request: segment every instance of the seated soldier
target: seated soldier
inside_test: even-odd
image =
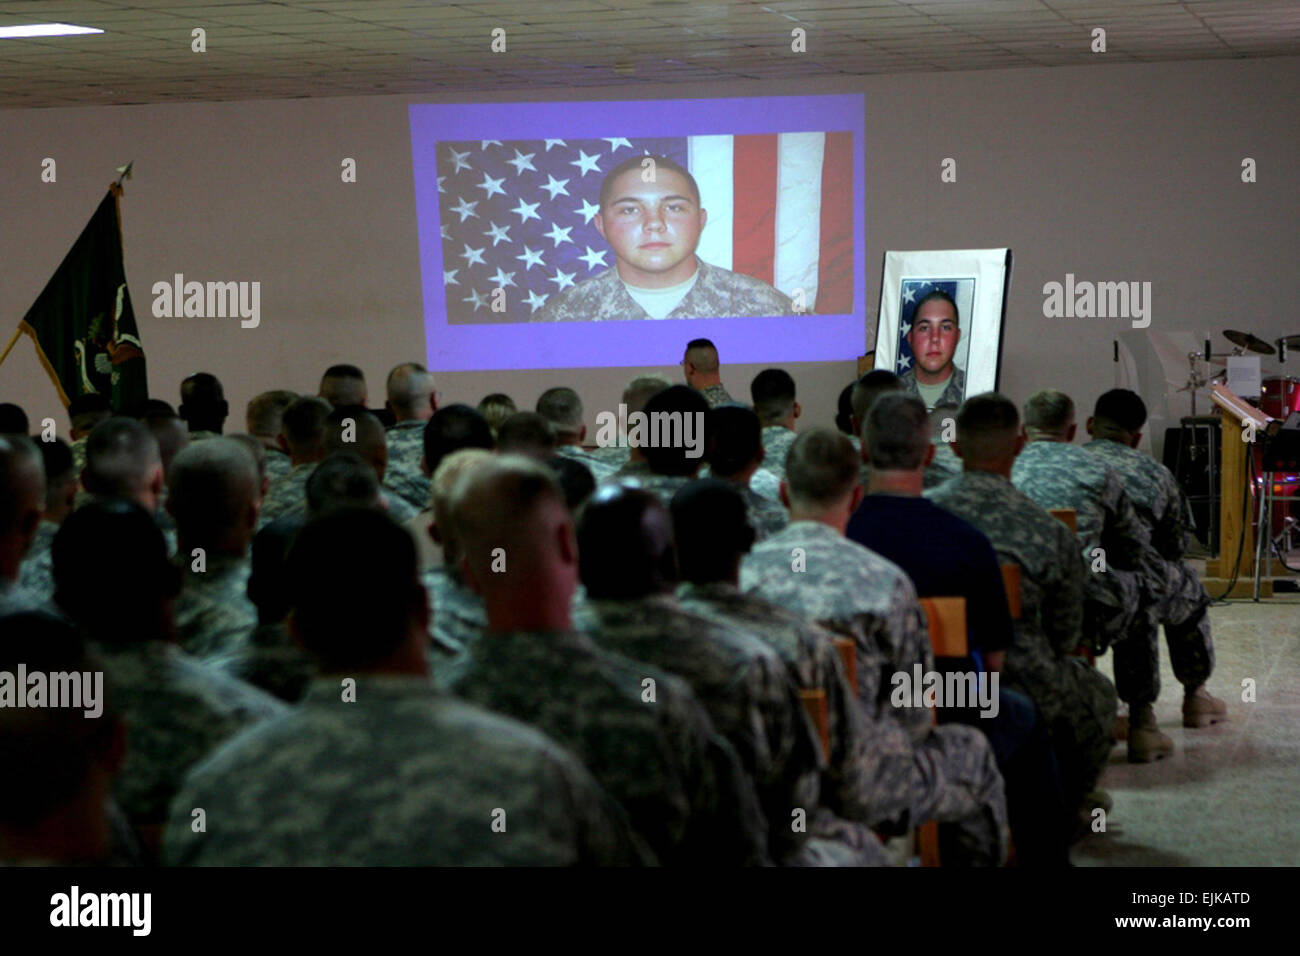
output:
[[[0,613],[36,608],[42,604],[42,598],[22,587],[19,582],[21,566],[36,537],[40,526],[46,488],[42,458],[34,443],[24,436],[0,435]]]
[[[511,397],[503,393],[493,393],[484,397],[476,407],[488,423],[492,434],[495,439],[500,426],[505,420],[518,411],[517,405]]]
[[[751,486],[751,480],[763,463],[765,453],[762,442],[762,429],[757,415],[750,409],[737,405],[726,405],[710,410],[708,420],[708,462],[711,476],[727,481],[737,488],[745,502],[749,519],[760,541],[784,528],[790,520],[787,511],[781,504],[756,492]]]
[[[431,480],[444,458],[458,450],[471,448],[491,450],[494,446],[494,439],[489,426],[482,414],[465,404],[455,404],[438,409],[426,424],[422,434],[423,450],[420,465],[423,481],[424,502],[421,511],[405,524],[420,546],[421,566],[425,569],[438,566],[442,560],[442,551],[429,540],[427,529],[433,518]]]
[[[874,369],[861,376],[854,385],[851,394],[851,407],[852,411],[850,421],[853,433],[859,440],[857,448],[859,455],[862,451],[861,438],[870,408],[878,397],[889,392],[903,389],[902,381],[895,373],[882,369]],[[860,481],[863,488],[867,487],[870,480],[870,471],[864,460],[860,467]]]
[[[794,379],[782,369],[770,368],[759,373],[751,384],[752,407],[763,427],[762,438],[767,469],[779,479],[784,479],[787,453],[797,436],[793,428],[802,411],[797,399]]]
[[[501,424],[496,436],[496,450],[503,454],[518,454],[541,461],[552,457],[557,451],[558,441],[553,424],[540,413],[524,411],[511,415]]]
[[[70,447],[57,437],[50,441],[34,442],[42,457],[46,482],[44,509],[40,523],[22,561],[19,576],[19,586],[32,596],[47,602],[53,594],[53,584],[50,548],[54,536],[62,522],[73,509],[79,475],[75,469]]]
[[[291,403],[282,414],[281,445],[290,458],[291,467],[288,473],[272,480],[262,504],[259,527],[282,518],[293,518],[303,522],[306,517],[305,485],[313,470],[326,453],[324,443],[327,419],[333,407],[319,397],[303,396]]]
[[[367,387],[363,371],[357,366],[350,364],[336,364],[326,369],[322,376],[318,392],[318,396],[334,408],[342,406],[365,406],[368,398]]]
[[[660,375],[635,377],[623,391],[621,403],[628,417],[635,412],[643,412],[646,404],[654,395],[670,387],[671,383]],[[618,470],[627,465],[630,460],[642,460],[641,449],[630,447],[625,431],[617,436],[614,444],[594,449],[589,453],[608,465],[611,470]]]
[[[598,481],[614,472],[616,468],[606,461],[585,451],[582,444],[586,436],[586,427],[583,420],[583,407],[577,392],[567,387],[556,387],[544,391],[537,401],[536,411],[551,423],[555,431],[557,444],[556,453],[574,459],[587,467]]]
[[[472,644],[450,688],[455,695],[536,726],[574,752],[628,812],[632,826],[665,865],[746,865],[766,862],[766,834],[757,799],[732,750],[715,732],[708,716],[686,686],[668,674],[602,650],[572,628],[569,604],[579,576],[572,521],[558,486],[546,468],[520,456],[502,456],[462,470],[453,494],[454,520],[468,583],[482,598],[487,614],[486,634]]]
[[[174,865],[616,865],[639,862],[622,814],[570,753],[528,727],[441,695],[428,681],[425,663],[429,612],[410,535],[379,510],[346,508],[317,518],[300,531],[287,557],[291,624],[302,644],[320,660],[322,670],[299,705],[279,718],[235,739],[192,770],[172,805],[164,858]],[[206,810],[208,832],[192,830],[192,810]],[[346,560],[350,555],[367,555],[365,562]]]
[[[171,606],[180,588],[180,572],[168,559],[162,534],[150,516],[138,505],[118,499],[99,499],[77,510],[65,520],[52,546],[56,606],[94,644],[128,729],[125,761],[115,781],[114,793],[149,855],[155,855],[166,809],[186,770],[223,740],[256,721],[281,713],[284,706],[269,696],[202,663],[176,646]]]
[[[1074,404],[1068,396],[1052,389],[1035,393],[1025,405],[1026,446],[1017,458],[1011,476],[1014,485],[1044,508],[1072,508],[1076,516],[1076,533],[1085,563],[1091,568],[1085,583],[1084,641],[1097,654],[1135,631],[1134,622],[1155,612],[1149,594],[1160,594],[1163,586],[1163,561],[1150,544],[1150,535],[1124,489],[1121,477],[1103,458],[1072,444],[1076,429]],[[1121,701],[1138,706],[1137,720],[1124,721],[1130,762],[1147,762],[1171,754],[1173,741],[1159,732],[1150,700],[1133,700],[1135,689],[1126,672],[1116,670],[1117,691]]]
[[[373,471],[378,482],[386,487],[383,495],[387,511],[394,520],[404,524],[416,516],[418,509],[408,503],[403,496],[385,485],[389,464],[389,440],[379,419],[362,406],[342,406],[335,409],[327,419],[324,443],[327,456],[339,452],[350,453],[360,457]]]
[[[887,861],[878,838],[866,826],[837,818],[820,800],[820,778],[824,757],[793,680],[777,653],[754,634],[732,623],[724,624],[685,610],[673,596],[677,575],[670,513],[654,494],[644,489],[615,485],[601,488],[583,510],[578,531],[578,555],[587,599],[579,615],[580,625],[601,647],[683,677],[708,710],[717,729],[729,740],[755,785],[768,825],[769,854],[784,865],[881,865]]]
[[[221,435],[225,420],[228,416],[228,406],[221,383],[214,375],[200,371],[185,378],[180,387],[181,402],[178,408],[178,415],[186,422],[193,442]]]
[[[892,831],[901,820],[908,825],[934,818],[949,820],[971,819],[972,842],[955,833],[945,863],[996,863],[1006,816],[1001,781],[987,756],[969,765],[974,772],[967,776],[954,775],[950,765],[940,777],[930,754],[916,751],[900,726],[891,720],[875,721],[861,705],[848,681],[830,632],[786,609],[738,589],[740,565],[754,538],[734,486],[708,479],[686,487],[674,497],[672,511],[683,583],[677,593],[683,607],[712,619],[745,627],[778,652],[803,690],[822,690],[827,702],[828,763],[822,778],[822,792],[828,807],[844,818]]]
[[[247,448],[233,438],[218,436],[190,445],[176,457],[171,471],[167,506],[177,525],[177,559],[182,575],[182,590],[175,603],[177,642],[188,652],[202,658],[236,650],[256,624],[256,611],[247,598],[248,548],[255,531],[260,507],[260,488],[254,460]]]
[[[1007,686],[1031,696],[1048,725],[1061,773],[1062,787],[1068,806],[1078,806],[1083,813],[1110,801],[1095,786],[1109,756],[1116,712],[1116,693],[1109,680],[1075,653],[1082,639],[1083,595],[1087,570],[1070,530],[1010,484],[1012,465],[1024,442],[1015,404],[997,393],[988,393],[967,399],[957,417],[954,450],[963,461],[964,473],[927,494],[935,503],[973,525],[989,539],[1002,562],[1020,565],[1022,617],[1015,622],[1013,642],[1007,651],[1002,676]]]
[[[279,443],[279,437],[283,430],[282,421],[283,412],[298,396],[293,392],[286,390],[271,390],[259,394],[249,401],[246,410],[246,426],[248,434],[252,435],[266,450],[266,473],[272,480],[288,473],[292,466],[289,456]]]
[[[122,818],[112,799],[113,780],[124,759],[126,727],[116,713],[102,679],[102,667],[86,650],[81,638],[70,624],[48,612],[21,612],[0,619],[0,673],[11,675],[21,667],[30,675],[45,674],[52,690],[56,675],[70,675],[75,697],[38,707],[0,706],[0,772],[6,784],[0,788],[0,865],[101,866],[123,863],[121,842],[134,843],[132,837],[115,832]]]
[[[287,624],[289,610],[284,563],[288,550],[299,525],[294,519],[282,519],[263,528],[253,539],[251,549],[251,569],[247,590],[248,598],[257,608],[258,622],[246,640],[238,643],[236,649],[211,659],[211,666],[229,675],[259,688],[288,703],[296,703],[301,700],[320,667],[314,658],[291,638]]]
[[[1162,558],[1163,572],[1158,594],[1151,594],[1153,613],[1134,622],[1135,634],[1115,645],[1115,678],[1124,685],[1130,707],[1130,727],[1140,707],[1142,725],[1160,737],[1153,715],[1147,715],[1147,709],[1159,696],[1158,635],[1155,620],[1163,624],[1173,670],[1184,689],[1183,724],[1185,728],[1202,728],[1227,719],[1226,703],[1210,695],[1205,685],[1214,668],[1214,650],[1208,611],[1211,600],[1194,569],[1186,562],[1187,510],[1184,494],[1170,470],[1137,449],[1148,414],[1142,399],[1132,391],[1115,389],[1100,396],[1086,427],[1093,440],[1082,447],[1100,457],[1119,473],[1138,515],[1148,529],[1154,550]]]
[[[925,468],[934,448],[923,401],[902,391],[882,395],[872,404],[864,427],[864,459],[871,469],[867,494],[848,524],[845,536],[895,563],[907,573],[920,597],[962,597],[965,601],[969,658],[935,658],[940,673],[999,673],[1012,635],[1012,622],[996,553],[987,538],[970,524],[921,497]],[[1006,783],[1008,808],[1021,866],[1068,865],[1067,842],[1069,819],[1061,796],[1059,776],[1046,728],[1030,698],[999,685],[997,712],[990,715],[977,707],[940,706],[939,722],[961,722],[986,734]]]
[[[420,465],[423,452],[423,428],[437,410],[437,395],[433,376],[422,364],[411,362],[398,365],[390,371],[386,384],[387,398],[386,407],[395,420],[387,433],[387,471],[377,470],[390,496],[398,496],[417,511],[428,504],[428,478]]]
[[[708,403],[697,391],[679,384],[660,391],[648,399],[644,411],[647,423],[645,443],[636,450],[640,453],[606,480],[609,482],[628,482],[657,494],[666,507],[677,490],[694,480],[706,460]]]

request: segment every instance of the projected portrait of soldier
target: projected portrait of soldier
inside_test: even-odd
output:
[[[615,255],[615,266],[552,297],[536,316],[536,321],[586,321],[776,316],[794,314],[791,299],[759,279],[706,263],[695,254],[707,217],[695,178],[681,165],[665,157],[633,156],[610,170],[601,184],[599,210],[592,221]]]
[[[961,405],[965,389],[965,372],[953,362],[961,335],[957,305],[948,293],[936,289],[923,297],[916,305],[906,337],[914,359],[913,367],[900,375],[903,387],[923,400],[929,410],[941,405]]]

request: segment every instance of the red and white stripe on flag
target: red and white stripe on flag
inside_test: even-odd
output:
[[[708,219],[697,252],[704,261],[764,280],[791,297],[802,288],[805,310],[825,314],[846,314],[852,311],[854,265],[852,191],[852,140],[849,132],[698,136],[688,137],[689,168],[699,184]]]

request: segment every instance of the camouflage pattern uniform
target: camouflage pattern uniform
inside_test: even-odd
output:
[[[1211,600],[1195,570],[1184,560],[1187,530],[1185,498],[1171,471],[1151,457],[1112,440],[1098,439],[1083,445],[1084,450],[1100,457],[1119,474],[1138,515],[1149,532],[1152,546],[1160,559],[1158,579],[1149,585],[1154,606],[1151,617],[1163,624],[1174,675],[1188,691],[1204,683],[1213,671],[1215,655],[1207,610]],[[1115,647],[1115,671],[1122,698],[1130,704],[1154,702],[1159,696],[1158,629],[1151,619],[1134,622],[1134,633]]]
[[[783,506],[757,493],[747,484],[738,488],[746,504],[748,520],[756,532],[756,541],[761,541],[785,528],[789,522],[789,514]]]
[[[706,263],[699,258],[695,284],[665,319],[784,316],[793,314],[792,302],[788,297],[761,280]],[[614,266],[598,275],[578,283],[563,293],[555,293],[531,321],[543,322],[647,320],[652,318],[628,293]]]
[[[1030,442],[1016,459],[1012,474],[1013,484],[1045,509],[1074,508],[1077,535],[1085,563],[1092,569],[1099,556],[1094,554],[1095,548],[1103,551],[1104,569],[1090,571],[1085,590],[1085,641],[1098,654],[1127,635],[1139,616],[1145,618],[1151,603],[1147,596],[1154,584],[1158,594],[1161,574],[1160,559],[1150,545],[1150,537],[1123,488],[1122,479],[1105,461],[1072,444],[1043,440]]]
[[[784,480],[786,458],[790,448],[798,436],[793,430],[780,426],[767,426],[762,429],[762,442],[765,454],[762,467],[779,480]]]
[[[392,519],[400,524],[406,524],[416,517],[418,510],[399,495],[390,492],[386,489],[381,489],[385,499],[387,513]]]
[[[686,680],[708,711],[716,728],[730,741],[756,788],[769,828],[771,858],[786,865],[883,865],[887,859],[877,837],[864,826],[840,820],[819,804],[819,776],[824,765],[820,745],[794,684],[778,655],[752,634],[685,611],[671,595],[663,594],[631,600],[585,600],[575,615],[575,622],[599,645],[621,655],[668,670]],[[799,809],[806,813],[806,831],[796,831],[792,824]]]
[[[590,450],[588,454],[599,461],[611,476],[626,466],[630,460],[630,447],[623,445],[611,445],[604,447],[598,447]],[[598,484],[604,476],[599,476],[597,480]],[[597,475],[593,470],[593,476]]]
[[[620,468],[608,460],[575,445],[566,444],[558,446],[555,454],[575,460],[589,469],[597,482],[598,482],[612,475]]]
[[[30,547],[20,566],[18,582],[27,592],[44,600],[53,598],[54,586],[51,545],[60,525],[50,521],[43,520],[39,525]]]
[[[164,845],[164,861],[174,865],[621,865],[648,861],[636,847],[622,813],[571,755],[532,728],[440,695],[422,676],[360,675],[355,678],[355,701],[343,701],[340,677],[317,679],[298,708],[235,739],[194,769],[174,802]],[[197,806],[206,810],[206,833],[193,833],[191,811]],[[492,829],[503,811],[505,831]]]
[[[744,627],[777,651],[801,688],[826,693],[830,749],[827,772],[822,776],[822,794],[829,808],[841,816],[882,829],[904,831],[925,820],[964,821],[955,837],[968,862],[998,865],[1005,855],[1008,829],[1003,784],[990,748],[973,742],[980,736],[969,728],[944,728],[916,750],[897,721],[874,721],[851,691],[832,634],[802,617],[723,581],[703,585],[683,584],[677,594],[684,608],[718,621]]]
[[[458,573],[443,566],[423,572],[421,579],[428,595],[432,614],[432,631],[431,636],[435,658],[447,659],[466,654],[471,646],[485,631],[487,624],[486,612],[482,599],[463,583]]]
[[[962,461],[951,448],[949,444],[942,442],[935,442],[935,453],[930,465],[926,466],[923,473],[923,487],[927,489],[936,487],[944,482],[961,474],[963,469]]]
[[[14,613],[48,607],[46,603],[20,585],[18,581],[0,577],[0,615]]]
[[[431,487],[429,478],[423,474],[421,467],[424,452],[423,445],[423,432],[427,421],[407,420],[396,424],[387,430],[388,452],[388,462],[383,485],[386,492],[399,496],[416,509],[424,508],[430,503]]]
[[[289,473],[283,477],[272,481],[262,503],[258,525],[258,529],[280,518],[292,517],[304,522],[308,514],[306,495],[306,484],[317,464],[316,462],[305,462],[292,467]]]
[[[87,461],[86,458],[86,445],[89,435],[83,435],[83,436],[71,442],[69,446],[79,482],[81,473],[85,470]]]
[[[913,664],[921,664],[925,672],[933,669],[933,656],[915,589],[907,575],[897,566],[820,522],[797,520],[753,549],[741,565],[740,587],[854,641],[858,679],[857,696],[874,718],[890,716],[900,721],[914,743],[923,740],[931,729],[931,716],[925,709],[892,707],[889,702],[892,673],[912,673]]]
[[[246,726],[284,712],[286,706],[263,692],[219,672],[168,643],[153,641],[132,645],[97,645],[117,707],[127,725],[126,759],[115,781],[115,793],[124,811],[136,826],[160,824],[166,820],[167,808],[189,767]]]
[[[706,399],[710,408],[715,408],[723,405],[732,404],[738,404],[729,394],[721,383],[698,388],[699,393]]]
[[[248,557],[207,554],[205,571],[193,571],[194,561],[189,555],[177,555],[177,561],[182,570],[182,590],[175,603],[177,641],[185,651],[199,658],[207,658],[240,649],[246,643],[249,633],[257,626],[257,610],[247,596],[247,586],[251,568]]]
[[[214,668],[227,675],[259,688],[281,700],[291,703],[300,701],[320,668],[314,658],[291,638],[285,622],[259,623],[237,649],[217,656],[207,662]]]
[[[1009,688],[1022,691],[1036,702],[1052,734],[1054,742],[1076,761],[1079,793],[1066,795],[1072,799],[1092,790],[1109,756],[1117,708],[1116,689],[1106,677],[1081,658],[1071,656],[1081,642],[1087,570],[1074,537],[1066,527],[1000,475],[979,471],[969,471],[926,494],[937,504],[967,521],[987,536],[1002,562],[1021,566],[1021,618],[1014,622],[1013,641],[1006,654],[1002,677]]]
[[[965,384],[965,372],[954,364],[952,368],[952,372],[945,387],[938,400],[932,404],[927,403],[927,411],[945,405],[960,406],[964,400]],[[915,369],[910,368],[900,375],[902,389],[918,397],[922,397],[916,380]]]
[[[264,468],[266,477],[273,481],[287,475],[293,466],[289,455],[277,448],[273,448],[264,445]]]
[[[765,467],[759,467],[750,478],[749,486],[755,493],[781,505],[780,493],[779,489],[781,478]]]
[[[494,633],[482,637],[468,653],[468,661],[448,688],[457,697],[536,727],[577,755],[611,796],[625,808],[632,826],[665,865],[756,865],[767,862],[766,826],[753,789],[730,745],[715,732],[711,721],[688,687],[675,676],[598,649],[586,635],[567,633]],[[646,701],[645,680],[654,681],[654,700]]]

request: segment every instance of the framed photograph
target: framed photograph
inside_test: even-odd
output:
[[[444,370],[642,365],[675,360],[686,340],[711,337],[733,362],[845,360],[859,354],[865,316],[865,100],[859,95],[724,99],[492,104],[416,104],[409,108],[429,368]]]
[[[1009,249],[929,251],[891,251],[885,252],[876,344],[876,368],[892,370],[902,378],[907,389],[922,398],[929,409],[958,405],[968,396],[997,389],[1000,370],[1000,349],[1013,257]]]

